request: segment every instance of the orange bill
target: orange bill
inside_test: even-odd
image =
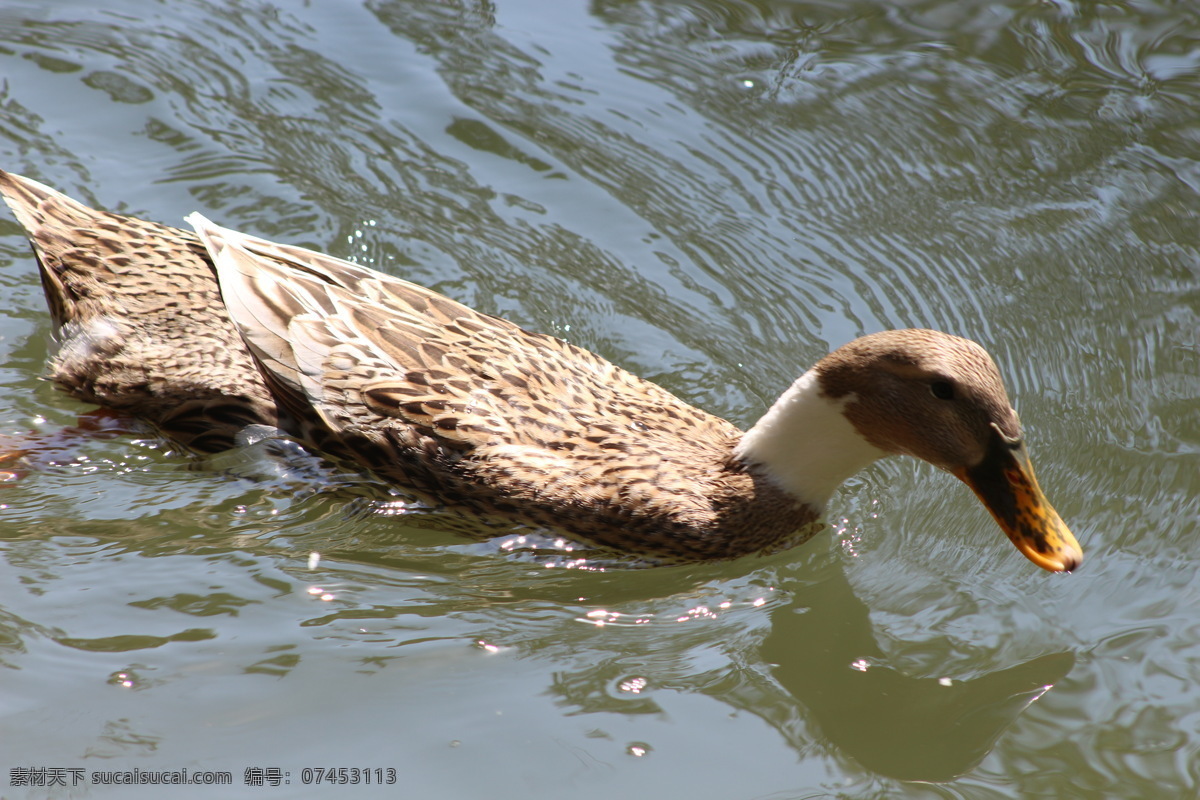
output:
[[[1046,499],[1037,482],[1023,442],[1009,441],[998,433],[984,459],[976,466],[957,471],[955,475],[971,487],[1014,544],[1029,560],[1046,570],[1057,572],[1074,570],[1080,565],[1083,555],[1080,545],[1057,513]]]

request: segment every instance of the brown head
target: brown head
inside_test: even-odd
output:
[[[1021,552],[1038,565],[1050,571],[1070,571],[1080,564],[1083,554],[1076,540],[1043,495],[1037,483],[1025,449],[1020,422],[1007,397],[998,369],[986,351],[975,342],[935,331],[914,329],[876,333],[853,341],[821,360],[815,367],[824,396],[842,403],[843,413],[863,438],[884,452],[916,456],[954,474],[970,486]]]

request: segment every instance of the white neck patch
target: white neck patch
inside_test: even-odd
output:
[[[888,453],[868,443],[843,414],[845,404],[854,400],[853,394],[834,400],[822,395],[818,372],[810,370],[797,379],[743,437],[735,449],[735,455],[750,465],[756,465],[793,496],[820,511],[835,489],[851,476]]]

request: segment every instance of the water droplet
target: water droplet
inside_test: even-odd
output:
[[[648,686],[648,679],[639,676],[629,678],[622,681],[618,684],[619,691],[632,694],[639,694]]]
[[[118,671],[109,676],[108,683],[125,688],[133,688],[138,677],[132,671]]]

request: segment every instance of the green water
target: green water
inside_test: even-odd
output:
[[[355,259],[599,352],[704,408],[747,426],[805,366],[854,335],[890,327],[930,326],[977,338],[996,355],[1024,420],[1041,484],[1086,549],[1085,567],[1073,576],[1043,574],[1014,551],[964,486],[927,467],[899,459],[873,466],[833,497],[828,532],[790,553],[723,564],[644,570],[572,570],[508,551],[506,535],[481,543],[440,531],[422,514],[375,514],[339,476],[307,471],[270,476],[252,452],[198,463],[143,435],[114,433],[39,378],[53,345],[33,259],[12,217],[0,212],[0,432],[34,454],[0,491],[0,797],[855,798],[1190,798],[1200,795],[1200,593],[1194,579],[1200,498],[1200,17],[1185,3],[785,2],[454,2],[282,3],[29,0],[0,8],[0,167],[39,179],[92,204],[175,223],[193,209],[231,227]],[[233,786],[124,787],[89,784],[101,770],[228,771]],[[359,768],[357,786],[316,785],[316,768]],[[68,787],[17,787],[36,770],[60,770]]]

